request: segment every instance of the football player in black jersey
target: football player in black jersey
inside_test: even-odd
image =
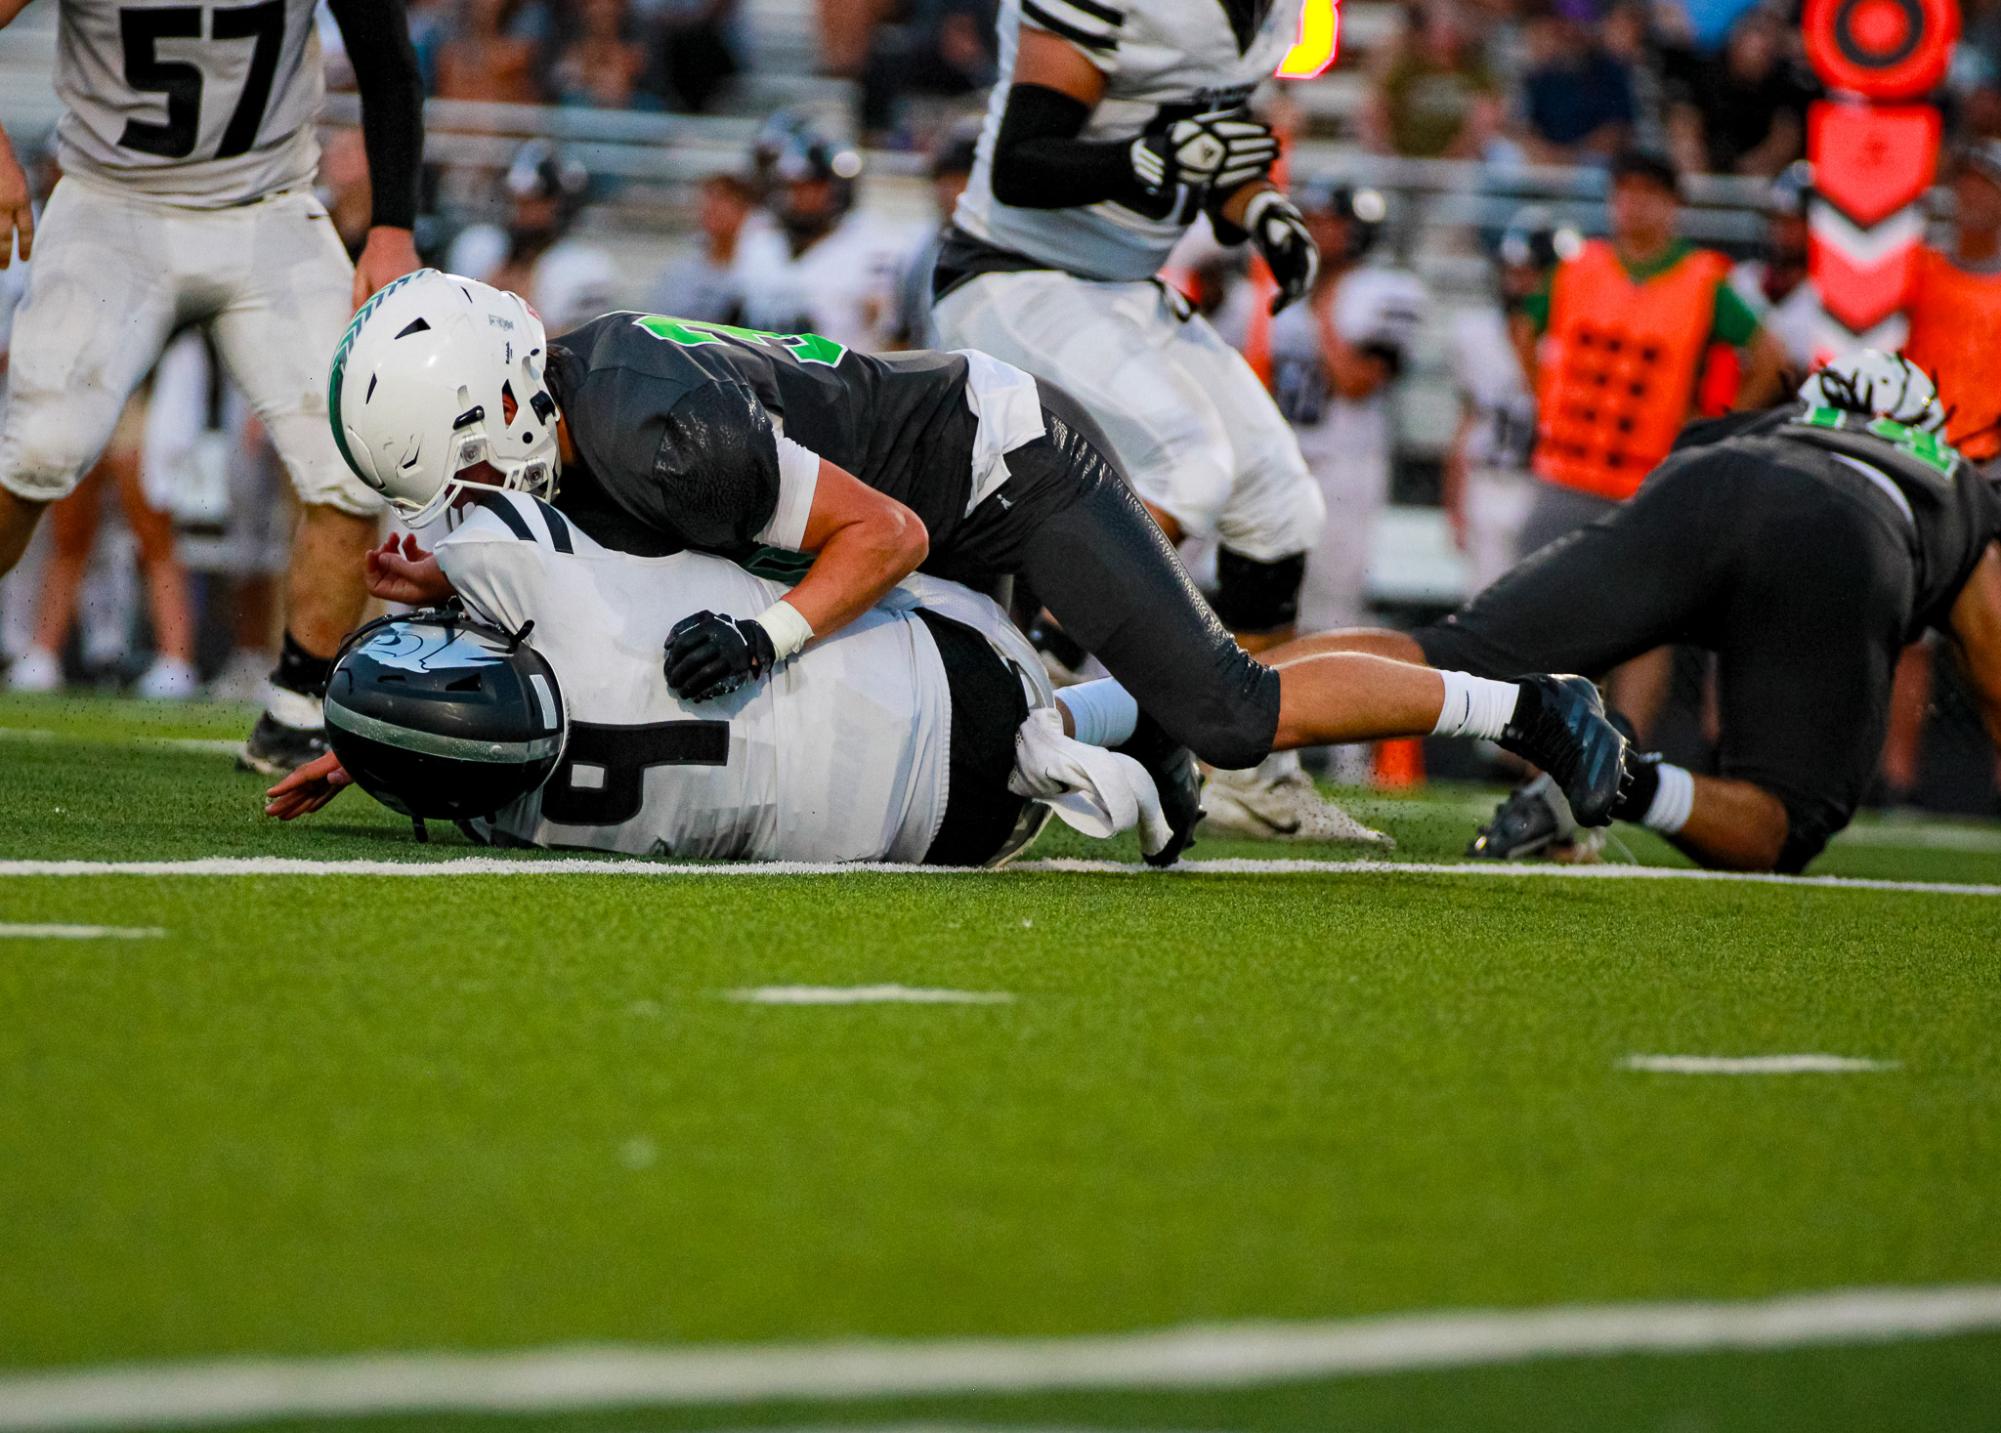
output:
[[[519,297],[427,270],[387,289],[357,314],[331,365],[329,408],[342,451],[360,476],[419,526],[451,508],[467,484],[496,484],[542,495],[603,546],[644,556],[694,548],[730,557],[761,575],[797,575],[786,597],[760,614],[696,612],[675,628],[664,658],[669,687],[688,700],[726,695],[867,610],[913,570],[975,583],[1020,572],[1061,622],[1125,687],[1127,745],[1155,776],[1180,838],[1163,856],[1171,861],[1200,816],[1189,752],[1223,768],[1252,767],[1276,749],[1429,733],[1496,739],[1554,771],[1585,825],[1605,821],[1621,781],[1624,741],[1602,716],[1595,690],[1580,679],[1491,680],[1294,643],[1252,659],[1208,609],[1085,414],[1061,391],[978,352],[862,355],[818,335],[765,333],[639,313],[610,313],[550,342]]]
[[[1415,633],[1354,633],[1340,640],[1347,649],[1493,674],[1555,666],[1596,674],[1666,642],[1696,645],[1716,654],[1722,714],[1717,775],[1693,774],[1646,752],[1630,758],[1634,778],[1614,814],[1657,830],[1705,866],[1798,872],[1846,825],[1870,785],[1884,740],[1893,670],[1900,650],[1928,627],[1943,631],[1961,656],[1990,736],[2001,743],[2001,490],[1939,437],[1943,417],[1931,381],[1907,359],[1865,349],[1809,377],[1794,405],[1692,425],[1629,505],[1539,551],[1456,613]],[[1474,843],[1474,854],[1504,858],[1534,854],[1574,832],[1561,798],[1540,778],[1514,792]]]

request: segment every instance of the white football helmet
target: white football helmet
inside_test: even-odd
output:
[[[1945,416],[1933,381],[1924,369],[1898,354],[1867,348],[1844,354],[1812,373],[1798,391],[1798,398],[1809,404],[1876,418],[1886,418],[1911,428],[1934,432],[1943,428]]]
[[[332,358],[328,395],[329,415],[337,446],[350,468],[415,527],[438,518],[467,484],[457,475],[475,464],[487,463],[501,475],[500,487],[552,498],[560,472],[556,405],[545,384],[546,340],[543,323],[519,296],[470,279],[426,268],[397,279],[373,295],[356,313]]]

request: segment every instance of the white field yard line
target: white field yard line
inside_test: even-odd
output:
[[[1811,1053],[1752,1056],[1632,1055],[1620,1061],[1620,1068],[1642,1072],[1693,1075],[1721,1075],[1728,1076],[1863,1073],[1894,1071],[1901,1068],[1900,1062]]]
[[[724,998],[740,1003],[763,1005],[820,1006],[899,1003],[904,1004],[1001,1004],[1013,1002],[1016,996],[1008,992],[955,990],[911,987],[895,984],[840,987],[794,985],[743,988],[724,992]]]
[[[1300,1380],[1577,1357],[1782,1349],[1943,1337],[2001,1328],[2001,1284],[1952,1287],[1837,1289],[1740,1302],[1643,1303],[1421,1313],[1324,1322],[1234,1324],[1074,1337],[678,1347],[581,1346],[478,1353],[395,1353],[87,1368],[0,1375],[0,1430],[167,1427],[298,1418],[458,1412],[545,1412],[616,1407],[747,1404],[1094,1389],[1230,1388]]]
[[[322,860],[267,856],[153,861],[0,860],[0,879],[120,876],[159,877],[431,877],[518,875],[583,875],[664,878],[744,878],[857,875],[986,876],[1008,873],[1083,873],[1167,879],[1189,876],[1359,876],[1414,875],[1507,880],[1608,881],[1631,880],[1689,881],[1781,886],[1806,890],[1857,890],[2001,898],[2001,884],[1927,882],[1826,876],[1793,876],[1624,865],[1566,866],[1525,863],[1443,863],[1282,859],[1188,860],[1163,873],[1141,864],[1061,858],[1013,863],[1001,871],[878,863],[784,862],[698,865],[636,859],[555,857],[544,859],[490,856],[401,861],[360,859]]]
[[[168,934],[163,927],[123,927],[57,924],[14,924],[0,923],[0,940],[29,939],[62,939],[75,940],[160,938]]]

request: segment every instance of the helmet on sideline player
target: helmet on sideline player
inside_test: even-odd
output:
[[[1809,404],[1873,418],[1883,418],[1913,428],[1936,433],[1943,428],[1945,417],[1932,379],[1922,368],[1900,355],[1867,348],[1845,354],[1812,373],[1798,391],[1798,398]]]
[[[817,239],[829,232],[854,206],[857,179],[864,168],[860,153],[807,122],[785,131],[782,141],[768,157],[769,207],[782,228],[796,241]]]
[[[1380,239],[1388,214],[1388,202],[1379,191],[1345,182],[1321,183],[1304,185],[1297,194],[1298,207],[1311,228],[1325,258],[1334,263],[1353,263],[1365,257]],[[1326,228],[1329,219],[1342,225],[1339,241],[1334,243]]]
[[[491,815],[543,785],[560,760],[568,731],[561,689],[550,663],[525,642],[527,627],[513,637],[469,617],[455,606],[378,619],[348,637],[335,661],[323,706],[327,737],[343,768],[365,792],[411,819],[467,820]]]
[[[1501,237],[1496,250],[1499,263],[1508,268],[1533,269],[1545,278],[1560,262],[1574,256],[1584,244],[1583,234],[1576,227],[1561,221],[1555,211],[1544,205],[1532,204],[1515,211]]]
[[[384,287],[356,313],[332,358],[327,403],[336,443],[348,466],[416,528],[437,518],[465,485],[459,474],[483,463],[499,474],[497,486],[546,498],[554,495],[561,468],[556,429],[558,410],[544,380],[546,340],[542,321],[520,297],[468,278],[423,268]]]

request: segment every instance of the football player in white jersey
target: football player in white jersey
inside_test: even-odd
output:
[[[993,603],[953,583],[916,577],[864,616],[763,682],[699,705],[676,698],[661,680],[660,653],[681,612],[775,601],[785,587],[695,551],[648,559],[606,550],[535,498],[492,490],[471,494],[433,556],[393,541],[371,557],[372,588],[385,599],[463,602],[471,627],[430,612],[363,630],[337,666],[326,707],[334,752],[292,774],[271,792],[271,813],[288,820],[322,805],[353,779],[410,816],[466,819],[477,837],[504,844],[725,860],[882,861],[944,865],[994,864],[1026,846],[1053,807],[1070,824],[1099,837],[1138,825],[1148,850],[1169,839],[1155,787],[1138,763],[1101,747],[1122,732],[1103,726],[1089,688],[1073,691],[1060,711],[1032,650]],[[520,746],[524,767],[509,770],[495,754]],[[1091,744],[1064,734],[1080,722]],[[473,745],[479,760],[450,760]]]
[[[1808,271],[1809,207],[1813,197],[1812,166],[1803,159],[1794,163],[1773,180],[1767,193],[1766,230],[1762,254],[1736,263],[1729,275],[1730,286],[1749,303],[1768,331],[1780,340],[1786,351],[1789,376],[1802,380],[1818,364],[1832,356],[1823,347],[1828,321],[1817,284]]]
[[[1271,75],[1295,39],[1297,10],[1260,0],[1003,0],[998,25],[1001,71],[981,137],[975,168],[937,262],[935,318],[945,346],[981,349],[1067,389],[1098,418],[1133,484],[1171,537],[1212,540],[1218,549],[1217,613],[1250,650],[1265,650],[1292,631],[1307,556],[1321,534],[1325,506],[1290,430],[1249,365],[1155,275],[1178,239],[1205,212],[1225,242],[1254,241],[1280,283],[1279,307],[1310,292],[1317,260],[1299,212],[1266,177],[1279,148],[1270,130],[1244,109],[1252,92]],[[1338,827],[1290,754],[1278,754],[1232,790],[1233,803],[1250,803],[1267,833],[1329,840]]]
[[[1534,343],[1520,305],[1545,289],[1556,264],[1580,248],[1584,237],[1543,206],[1530,205],[1517,212],[1502,235],[1496,256],[1496,304],[1465,307],[1454,313],[1450,333],[1451,367],[1461,403],[1461,421],[1444,464],[1444,506],[1467,565],[1467,593],[1483,591],[1518,561],[1519,536],[1535,494],[1527,463],[1535,439],[1536,405],[1523,358],[1523,345]]]
[[[1320,273],[1309,300],[1276,316],[1270,335],[1274,386],[1280,409],[1293,424],[1305,458],[1328,506],[1328,523],[1308,559],[1301,599],[1301,623],[1312,630],[1354,625],[1364,620],[1366,572],[1377,516],[1388,501],[1393,443],[1390,390],[1406,364],[1430,301],[1422,281],[1406,270],[1367,260],[1377,246],[1388,209],[1379,191],[1345,185],[1318,185],[1307,189],[1299,200],[1321,256]]]
[[[814,332],[866,353],[886,350],[895,315],[897,278],[919,231],[856,208],[853,199],[862,164],[861,156],[805,125],[785,134],[776,152],[768,157],[769,209],[776,223],[740,243],[733,269],[745,326],[768,331]]]
[[[421,86],[401,0],[331,0],[360,88],[375,207],[366,244],[352,265],[314,188],[323,82],[313,0],[207,5],[153,0],[60,0],[55,88],[65,107],[56,134],[63,177],[47,200],[37,237],[21,169],[0,132],[0,264],[15,250],[35,258],[13,337],[9,401],[0,432],[0,575],[15,566],[46,506],[70,492],[104,447],[130,394],[159,357],[169,333],[192,320],[204,323],[283,457],[305,509],[292,560],[286,638],[270,701],[242,757],[247,766],[275,772],[323,751],[318,701],[336,645],[362,612],[361,558],[373,541],[380,511],[372,494],[347,470],[327,432],[324,364],[353,308],[384,283],[418,266],[412,236],[421,145]],[[27,0],[0,0],[0,26],[12,21]]]

